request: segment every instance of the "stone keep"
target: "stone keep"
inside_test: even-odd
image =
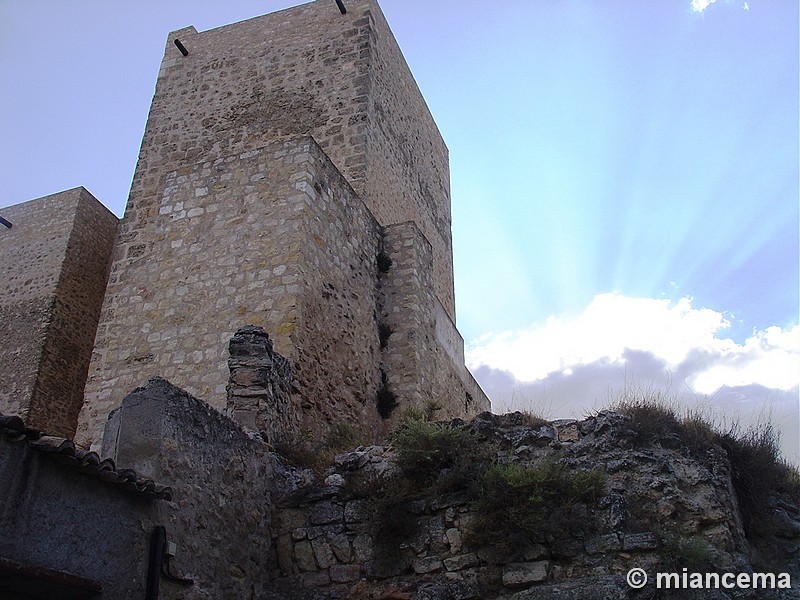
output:
[[[111,261],[118,220],[84,188],[77,188],[0,210],[12,227],[0,226],[0,404],[0,412],[22,416],[29,426],[45,430],[55,435],[73,437],[83,401],[83,391],[93,343]]]
[[[83,444],[98,444],[107,414],[118,406],[126,393],[158,374],[220,409],[224,407],[228,377],[227,342],[240,326],[256,325],[270,333],[276,351],[289,359],[294,370],[290,435],[308,431],[320,436],[331,422],[346,420],[376,435],[385,427],[374,406],[377,390],[392,391],[401,408],[436,400],[445,407],[437,416],[465,416],[488,408],[488,401],[464,366],[463,341],[455,328],[450,211],[448,151],[375,0],[349,0],[343,15],[332,1],[319,1],[198,34],[192,26],[169,35],[120,234],[98,331],[76,440]],[[392,260],[386,273],[376,266],[379,254]],[[176,47],[176,38],[188,52],[186,56]]]

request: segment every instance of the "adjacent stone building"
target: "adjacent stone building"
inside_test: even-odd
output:
[[[73,437],[83,400],[83,391],[98,319],[105,291],[118,220],[84,188],[77,188],[3,209],[0,213],[7,224],[0,225],[0,385],[0,412],[22,416],[30,425],[57,435]]]

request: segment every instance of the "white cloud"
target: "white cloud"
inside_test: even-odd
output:
[[[713,4],[717,0],[691,0],[691,7],[694,12],[701,13],[705,11],[711,4]]]
[[[797,387],[800,379],[800,327],[796,326],[786,332],[778,327],[771,327],[762,332],[756,332],[741,345],[737,345],[727,350],[721,351],[714,361],[707,365],[704,370],[691,377],[688,383],[692,389],[703,394],[713,394],[724,386],[733,387],[741,387],[751,385],[761,385],[768,388],[787,391]]]
[[[713,310],[692,308],[690,298],[684,298],[675,303],[666,299],[631,298],[614,293],[597,295],[586,309],[577,316],[564,315],[550,318],[546,323],[528,330],[485,335],[467,347],[468,366],[475,368],[481,365],[509,371],[520,381],[533,381],[544,378],[550,373],[574,366],[604,360],[624,364],[625,350],[646,351],[663,360],[672,368],[677,368],[688,356],[690,352],[700,349],[722,353],[735,347],[734,341],[717,337],[718,332],[730,326],[724,315]]]
[[[553,418],[579,415],[608,406],[610,399],[630,385],[663,389],[687,406],[712,405],[716,413],[748,425],[772,410],[774,423],[783,435],[785,455],[800,463],[799,431],[800,407],[800,326],[784,329],[778,326],[755,332],[741,344],[723,336],[730,323],[724,314],[710,309],[693,307],[691,298],[672,300],[627,297],[619,294],[600,294],[580,314],[555,316],[528,330],[485,335],[467,346],[467,363],[492,400],[495,412],[531,408]]]

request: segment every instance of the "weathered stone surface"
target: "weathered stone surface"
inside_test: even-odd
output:
[[[321,569],[326,569],[337,563],[336,558],[330,545],[324,537],[319,537],[311,540],[311,544],[314,554],[317,563]]]
[[[619,550],[623,547],[618,534],[606,534],[608,535],[598,536],[590,539],[585,542],[585,549],[588,554],[596,554]]]
[[[458,571],[470,567],[475,566],[480,563],[477,557],[474,553],[469,553],[443,559],[443,563],[447,571]]]
[[[347,502],[344,508],[344,515],[345,523],[355,523],[364,521],[368,516],[368,504],[366,500],[354,500]]]
[[[656,550],[658,547],[658,538],[654,532],[646,532],[645,533],[631,534],[624,534],[622,549],[627,552],[646,551]]]
[[[356,581],[360,578],[361,572],[361,567],[358,565],[335,565],[330,568],[329,572],[331,581],[335,583],[347,583]]]
[[[368,534],[361,534],[356,536],[353,542],[353,548],[357,561],[364,562],[373,558],[374,554],[374,544],[372,536]]]
[[[441,571],[443,568],[443,564],[441,560],[438,556],[428,556],[430,557],[421,558],[413,561],[412,566],[415,572],[419,574],[431,573]]]
[[[538,582],[544,581],[547,577],[547,572],[549,564],[546,560],[526,563],[515,563],[507,565],[503,570],[502,582],[504,586],[513,588],[520,587],[525,587]]]
[[[287,534],[284,534],[277,537],[276,542],[276,551],[277,557],[281,570],[284,575],[290,575],[293,573],[294,559],[294,549],[291,536]]]
[[[314,552],[310,541],[301,541],[294,544],[294,554],[295,562],[300,569],[305,572],[317,571],[317,564],[314,556]]]
[[[83,392],[109,272],[118,225],[118,220],[83,187],[66,191],[1,209],[3,218],[12,223],[11,229],[0,225],[0,376],[0,413],[22,417],[27,425],[58,436],[73,438],[83,401]]]
[[[341,533],[337,534],[328,534],[328,541],[333,552],[338,560],[343,563],[349,563],[352,559],[353,550],[348,536],[344,534]]]
[[[315,525],[319,525],[342,522],[344,517],[344,510],[341,504],[333,501],[324,501],[316,504],[311,508],[310,519],[311,523]]]
[[[311,587],[323,587],[329,585],[331,581],[328,571],[316,571],[314,572],[309,572],[301,573],[299,577],[304,586]]]
[[[462,536],[460,530],[455,528],[451,528],[446,530],[446,535],[448,542],[450,546],[451,552],[455,553],[459,553],[461,549],[462,545]]]

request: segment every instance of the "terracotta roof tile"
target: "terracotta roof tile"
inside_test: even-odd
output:
[[[172,499],[172,489],[167,486],[162,486],[149,479],[140,478],[133,469],[117,469],[113,460],[109,458],[103,459],[95,452],[85,450],[78,447],[69,439],[53,436],[27,426],[19,416],[0,414],[0,436],[12,442],[25,442],[34,450],[51,455],[58,462],[68,467],[98,478],[102,481],[119,486],[124,489],[154,498],[168,501]]]

